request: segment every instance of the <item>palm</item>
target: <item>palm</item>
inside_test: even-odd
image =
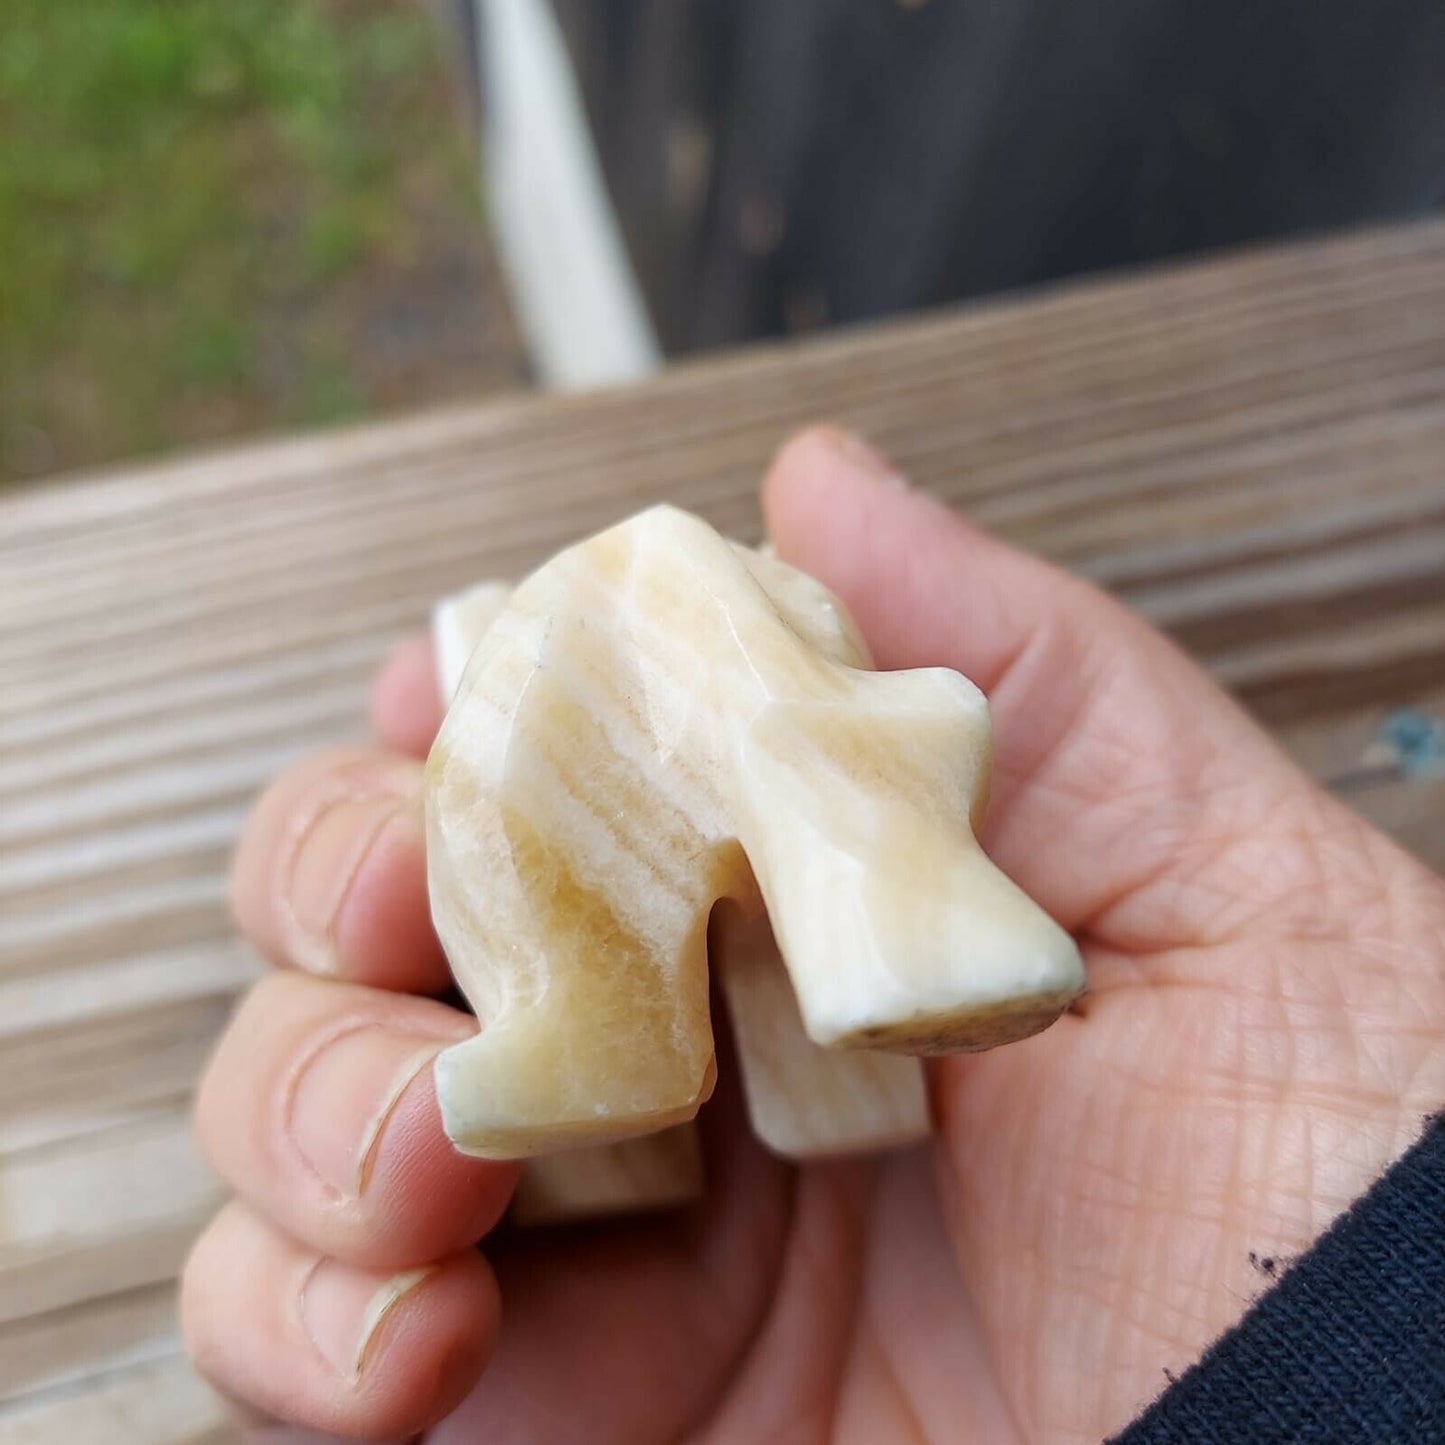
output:
[[[1336,1080],[1289,1091],[1288,1062],[1298,1051],[1280,1002],[1261,995],[1258,1004],[1183,981],[1141,1029],[1136,989],[1126,981],[1092,998],[1087,1028],[1071,1018],[1045,1037],[994,1057],[949,1062],[939,1070],[937,1096],[944,1132],[937,1146],[873,1164],[786,1169],[746,1144],[731,1103],[709,1133],[726,1184],[699,1221],[633,1227],[620,1235],[535,1242],[498,1259],[508,1316],[500,1355],[476,1393],[433,1437],[436,1442],[526,1439],[616,1441],[889,1440],[938,1439],[1096,1441],[1128,1419],[1234,1317],[1267,1272],[1304,1247],[1358,1186],[1342,1160],[1335,1185],[1311,1175],[1329,1163],[1328,1145],[1375,1112],[1376,1167],[1392,1154],[1404,1117],[1395,1105],[1371,1108],[1346,1021],[1314,1073]],[[1196,964],[1223,973],[1245,962],[1221,948]],[[1220,1039],[1250,1039],[1234,1063],[1220,1058]],[[1147,1071],[1147,1059],[1170,1060],[1169,1070]]]

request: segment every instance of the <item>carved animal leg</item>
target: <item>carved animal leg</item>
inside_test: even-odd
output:
[[[625,1141],[531,1158],[525,1162],[508,1216],[523,1228],[556,1225],[614,1214],[643,1213],[687,1205],[701,1198],[704,1182],[701,1148],[695,1124],[690,1122]],[[509,585],[484,583],[438,603],[434,611],[432,630],[436,651],[439,690],[445,702],[454,695],[476,645],[512,593]]]
[[[876,1151],[916,1143],[929,1133],[929,1112],[922,1066],[917,1059],[865,1050],[823,1049],[808,1038],[787,972],[765,916],[750,919],[734,906],[720,905],[710,928],[710,959],[728,1006],[752,1131],[775,1153],[796,1160]]]

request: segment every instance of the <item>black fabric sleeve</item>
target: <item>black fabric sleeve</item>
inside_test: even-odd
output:
[[[1422,1139],[1375,1184],[1194,1367],[1172,1384],[1146,1412],[1113,1441],[1113,1445],[1287,1445],[1441,1445],[1445,1440],[1445,1121],[1445,1114],[1429,1121]]]

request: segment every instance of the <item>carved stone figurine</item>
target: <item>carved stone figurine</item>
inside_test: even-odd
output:
[[[1082,966],[1073,940],[988,861],[974,837],[986,800],[990,753],[988,706],[971,682],[945,669],[878,674],[843,607],[816,581],[769,556],[730,544],[693,516],[657,507],[559,554],[514,591],[483,586],[439,607],[435,623],[442,688],[455,694],[427,765],[428,869],[434,919],[458,982],[483,1023],[478,1035],[438,1057],[437,1091],[448,1134],[464,1152],[515,1159],[651,1134],[692,1117],[712,1089],[715,1071],[708,1007],[709,948],[732,1014],[752,1122],[767,1144],[794,1157],[892,1145],[919,1137],[928,1127],[920,1067],[909,1055],[991,1047],[1044,1029],[1083,988]]]

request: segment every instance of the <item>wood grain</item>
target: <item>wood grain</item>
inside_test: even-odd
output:
[[[1434,223],[1069,289],[684,367],[634,391],[565,400],[522,399],[30,488],[0,499],[0,1116],[0,1441],[127,1444],[223,1439],[220,1411],[180,1363],[166,1292],[191,1235],[219,1195],[185,1136],[189,1085],[235,994],[255,969],[224,918],[225,857],[248,799],[275,770],[320,744],[363,735],[366,680],[389,644],[424,621],[433,600],[480,577],[517,575],[569,540],[651,501],[668,498],[749,539],[758,531],[754,488],[771,451],[799,423],[828,416],[866,431],[919,479],[992,529],[1102,581],[1168,627],[1270,724],[1303,764],[1427,859],[1445,864],[1445,778],[1408,776],[1369,750],[1386,713],[1406,703],[1445,715],[1445,226]]]

